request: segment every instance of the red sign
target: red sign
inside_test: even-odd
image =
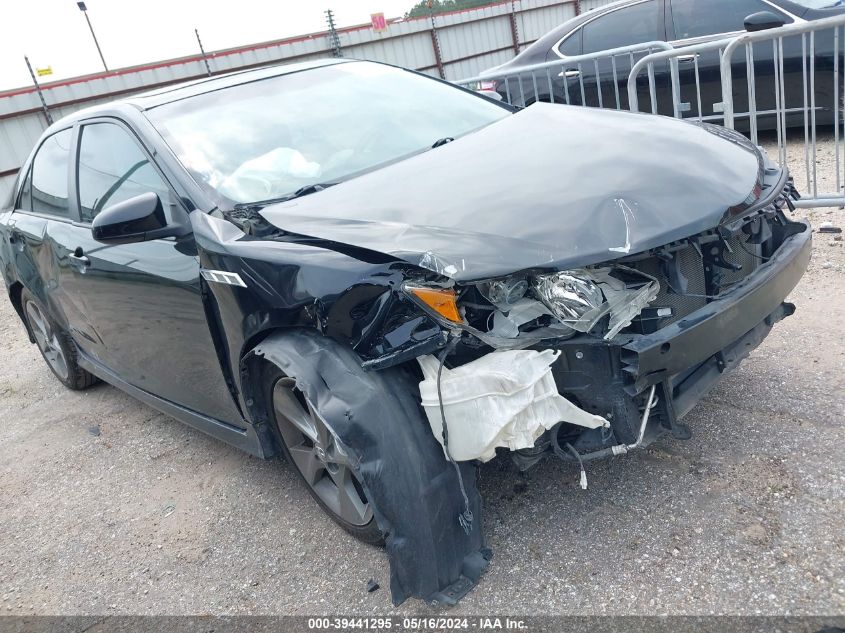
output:
[[[385,18],[384,13],[376,13],[371,15],[371,21],[373,30],[377,32],[381,32],[387,30],[388,26]]]

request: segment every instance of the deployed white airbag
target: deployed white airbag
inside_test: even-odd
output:
[[[589,428],[608,426],[606,419],[582,410],[559,394],[550,367],[561,353],[550,350],[510,350],[494,352],[454,369],[442,368],[441,389],[448,430],[448,448],[454,461],[480,460],[487,461],[494,457],[496,447],[506,447],[512,450],[532,447],[541,433],[562,421]],[[438,360],[431,355],[417,358],[425,378],[420,384],[421,401],[433,432],[439,443],[443,444],[442,422],[437,389]]]

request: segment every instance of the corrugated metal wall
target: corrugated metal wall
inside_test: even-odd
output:
[[[504,63],[540,36],[576,14],[578,3],[574,0],[515,0],[435,16],[433,29],[430,17],[389,21],[388,29],[380,34],[367,25],[337,30],[344,57],[383,61],[452,80],[475,75],[487,68]],[[206,76],[206,66],[200,55],[81,77],[42,85],[43,93],[54,120],[81,108],[160,86]],[[47,125],[37,93],[31,87],[0,93],[0,201],[5,200],[16,177],[16,172]],[[332,55],[331,41],[327,31],[309,35],[208,53],[208,64],[214,74],[282,62],[324,58]],[[584,10],[605,3],[600,0],[580,0]]]
[[[594,9],[600,7],[608,5],[618,1],[619,0],[581,0],[581,8],[582,12],[586,12]]]

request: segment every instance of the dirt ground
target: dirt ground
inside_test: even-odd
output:
[[[685,419],[694,432],[691,441],[661,440],[649,449],[588,467],[589,490],[579,489],[577,468],[548,460],[524,479],[503,459],[485,465],[480,486],[486,503],[485,530],[496,557],[479,586],[449,614],[845,614],[845,329],[845,243],[816,232],[811,269],[790,298],[799,308]],[[332,614],[437,613],[416,600],[391,608],[384,551],[357,543],[323,516],[285,463],[258,460],[194,431],[103,384],[81,394],[65,390],[51,375],[5,298],[0,300],[0,576],[0,614]],[[833,144],[826,140],[817,157],[824,180],[819,187],[833,190]],[[821,209],[803,213],[817,226],[826,220],[845,227],[845,210]],[[803,188],[803,151],[792,145],[790,162]],[[368,579],[380,581],[382,589],[367,594]]]

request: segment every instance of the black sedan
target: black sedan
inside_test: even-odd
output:
[[[794,306],[783,301],[806,269],[810,253],[810,227],[789,217],[796,194],[788,174],[740,136],[721,128],[629,113],[542,104],[519,111],[435,79],[381,64],[334,60],[248,71],[183,85],[78,112],[50,126],[34,148],[0,217],[0,268],[10,299],[53,374],[67,387],[82,390],[103,379],[173,417],[264,459],[284,455],[324,510],[347,531],[368,542],[385,544],[391,561],[393,601],[414,597],[452,604],[473,587],[491,556],[484,540],[475,466],[499,453],[510,455],[521,469],[552,455],[582,466],[594,458],[630,452],[664,434],[690,437],[680,420],[719,377],[739,363]]]
[[[624,0],[581,14],[546,34],[509,62],[481,74],[491,78],[484,86],[499,93],[503,99],[521,107],[539,101],[628,109],[627,79],[634,61],[646,53],[628,54],[579,64],[568,59],[614,48],[664,41],[677,48],[734,37],[746,31],[756,31],[845,14],[845,7],[837,0]],[[831,28],[819,31],[813,38],[796,35],[783,38],[783,100],[787,126],[803,122],[805,87],[814,83],[818,124],[833,124],[836,105],[841,105],[845,44],[836,42]],[[722,96],[719,51],[711,51],[679,56],[678,65],[680,91],[679,111],[684,118],[699,118],[699,98],[702,118],[720,123]],[[753,44],[755,96],[759,130],[776,127],[775,113],[782,97],[775,90],[776,56],[771,41]],[[745,48],[741,47],[732,58],[733,97],[738,129],[748,128],[749,96]],[[669,65],[658,62],[655,67],[656,112],[669,116],[674,115]],[[645,71],[638,76],[637,89],[640,110],[651,111],[652,103]],[[517,79],[513,74],[522,69],[560,59],[560,69],[535,71]],[[815,59],[814,69],[808,60],[812,52]],[[837,74],[834,57],[839,57]],[[838,92],[834,76],[839,75]]]

